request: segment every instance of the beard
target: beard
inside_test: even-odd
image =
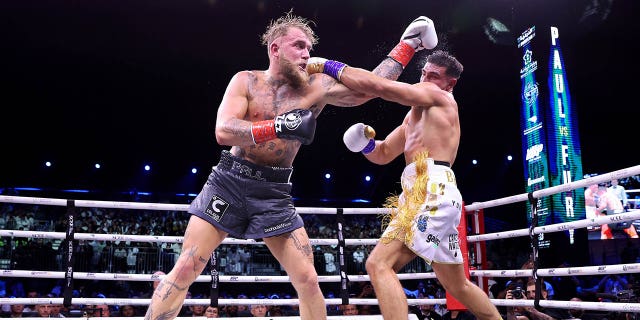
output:
[[[300,70],[299,66],[293,63],[289,60],[284,57],[280,59],[280,68],[281,72],[285,79],[289,82],[291,86],[297,89],[308,85],[309,75],[305,72]]]

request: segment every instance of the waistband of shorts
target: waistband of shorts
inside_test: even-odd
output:
[[[429,179],[435,181],[447,183],[456,183],[455,179],[455,175],[453,171],[450,167],[445,165],[444,163],[449,164],[442,161],[436,161],[430,158],[427,158],[426,161],[427,162]],[[403,171],[402,176],[405,177],[415,176],[416,172],[416,162],[413,162],[407,165]]]
[[[289,183],[292,174],[293,168],[286,168],[262,166],[240,158],[233,155],[227,150],[223,150],[221,154],[220,160],[216,167],[218,169],[259,181],[264,181],[282,183]]]
[[[450,163],[446,161],[435,160],[432,162],[436,165],[439,165],[449,167],[449,168],[451,167]]]

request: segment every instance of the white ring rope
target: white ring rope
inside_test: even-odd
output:
[[[532,197],[538,198],[630,176],[640,174],[640,165],[533,192]],[[563,276],[629,273],[637,273],[640,268],[640,264],[630,264],[547,269],[537,269],[536,274],[540,276]],[[611,216],[606,216],[533,228],[534,234],[562,231],[596,225],[640,219],[640,209],[615,215],[615,222]],[[540,300],[540,306],[573,309],[631,312],[640,312],[640,303],[584,302]],[[153,203],[74,200],[75,207],[92,207],[125,209],[187,211],[188,205]],[[106,234],[74,233],[74,240],[135,241],[181,243],[184,237],[168,236],[151,236]],[[151,281],[157,281],[163,276],[128,274],[117,274],[76,272],[73,279]],[[72,298],[72,304],[148,305],[152,299],[100,298]],[[60,199],[8,196],[0,195],[0,202],[62,206],[68,206],[69,200]],[[299,305],[299,299],[218,299],[221,305],[259,304],[268,305]],[[474,203],[464,207],[468,212],[495,206],[530,200],[527,193],[494,200]],[[15,237],[65,239],[67,233],[55,232],[39,232],[16,230],[0,230],[0,236]],[[65,272],[13,270],[1,270],[2,277],[65,278]],[[514,277],[533,276],[533,269],[520,269],[518,270],[470,270],[471,276]],[[289,282],[289,276],[220,276],[220,282]],[[522,236],[529,236],[530,229],[519,229],[506,232],[472,236],[467,236],[468,242],[474,242]],[[63,304],[63,298],[0,298],[0,304]],[[382,208],[342,208],[344,214],[388,214],[390,209]],[[496,306],[534,306],[534,300],[491,299]],[[338,208],[324,208],[300,207],[296,210],[301,214],[338,214]],[[408,305],[437,304],[446,304],[446,299],[408,299]],[[434,273],[397,274],[401,280],[410,279],[436,278]],[[345,245],[377,244],[378,239],[345,239]],[[261,241],[227,238],[222,244],[265,244]],[[311,243],[317,245],[338,245],[338,239],[311,239]],[[349,298],[351,304],[377,305],[377,299],[365,299]],[[210,299],[186,299],[184,305],[209,305]],[[340,276],[318,276],[319,282],[340,282]],[[370,281],[367,275],[349,276],[349,281]],[[324,299],[327,305],[342,305],[343,299]],[[211,277],[201,274],[195,282],[209,282]],[[296,317],[282,317],[287,320]],[[380,315],[373,318],[380,319]]]
[[[604,224],[635,220],[640,219],[640,210],[636,209],[618,214],[612,216],[603,216],[570,222],[554,224],[534,228],[533,233],[537,234],[563,231],[591,226],[599,226]],[[122,241],[157,242],[160,243],[181,243],[184,237],[172,236],[157,236],[110,234],[80,233],[75,233],[73,237],[77,240]],[[9,237],[37,238],[56,239],[65,239],[67,233],[57,232],[29,231],[19,230],[0,230],[0,236]],[[529,228],[525,228],[480,235],[467,236],[467,242],[475,242],[518,237],[529,236]],[[257,244],[264,245],[264,242],[251,239],[245,239],[227,238],[221,243],[226,244]],[[361,245],[375,245],[379,239],[345,239],[345,244],[354,246]],[[338,245],[338,239],[310,239],[311,245]]]
[[[590,226],[600,226],[604,224],[635,220],[640,219],[640,210],[636,209],[630,211],[608,216],[601,216],[594,218],[586,219],[570,222],[554,224],[533,228],[533,234],[549,233],[570,230]],[[529,228],[525,229],[518,229],[507,231],[470,236],[466,237],[468,242],[474,242],[507,238],[511,238],[523,236],[529,236]]]
[[[179,204],[152,203],[142,202],[127,202],[107,201],[85,200],[73,200],[76,207],[101,208],[126,209],[143,210],[188,211],[189,205]],[[68,206],[68,199],[14,196],[0,195],[0,202],[26,204],[60,206]],[[342,208],[344,214],[386,214],[390,213],[390,209],[384,208]],[[329,214],[333,215],[337,214],[338,208],[308,207],[296,207],[296,211],[300,214]]]
[[[592,177],[540,190],[534,191],[532,196],[535,198],[540,198],[562,192],[570,191],[575,189],[587,187],[594,184],[608,182],[614,179],[619,179],[640,174],[640,165],[635,166]],[[468,212],[486,208],[526,201],[528,200],[528,193],[521,194],[482,202],[475,202],[469,205],[466,205],[465,208]]]
[[[94,305],[98,304],[115,305],[149,305],[152,300],[148,298],[73,298],[72,304]],[[219,305],[248,305],[252,304],[269,305],[299,305],[299,299],[250,299],[218,299]],[[0,298],[0,304],[59,304],[63,304],[63,298]],[[378,305],[377,299],[373,299],[349,298],[350,303],[361,305]],[[210,305],[211,299],[185,299],[184,305]],[[431,304],[445,304],[447,299],[408,299],[416,304],[426,304],[421,302],[427,301]],[[342,299],[338,298],[326,298],[324,302],[328,305],[338,305],[342,304]]]
[[[182,243],[184,237],[178,236],[156,236],[136,235],[114,234],[77,233],[74,233],[74,240],[85,240],[89,241],[93,240],[102,241],[125,241],[146,242],[169,243]],[[55,239],[65,239],[67,233],[59,232],[31,231],[17,230],[0,230],[0,236],[9,237],[32,238]],[[222,244],[236,244],[259,245],[264,245],[264,241],[259,241],[252,239],[239,239],[230,237],[223,240]],[[379,239],[345,239],[345,244],[354,246],[363,245],[375,245]],[[309,239],[311,245],[338,245],[338,239]]]
[[[607,311],[636,312],[640,312],[640,303],[600,302],[585,302],[569,301],[541,300],[540,305],[545,307]],[[119,298],[73,298],[73,304],[92,305],[98,305],[102,304],[111,305],[135,305],[144,306],[150,304],[151,299]],[[219,299],[219,305],[245,305],[256,304],[272,306],[277,305],[281,306],[288,305],[299,305],[299,299]],[[63,304],[63,298],[0,298],[0,304],[32,304]],[[512,299],[490,299],[493,304],[499,306],[534,306],[534,300]],[[446,304],[446,299],[407,299],[408,305],[423,305]],[[370,299],[350,298],[350,303],[358,305],[378,305],[378,299]],[[208,299],[184,299],[184,305],[209,305],[211,301]],[[338,305],[342,304],[342,299],[334,298],[325,299],[326,305]]]
[[[74,279],[83,280],[108,280],[119,281],[125,280],[132,281],[156,281],[162,279],[164,275],[139,274],[117,273],[98,273],[74,272]],[[219,282],[230,282],[239,283],[243,282],[250,283],[254,283],[258,282],[265,283],[290,283],[289,276],[229,276],[219,275]],[[43,271],[21,270],[1,270],[0,275],[3,277],[18,277],[60,279],[64,279],[65,272],[59,271]],[[398,274],[399,280],[436,279],[435,273],[408,273]],[[339,282],[341,278],[339,275],[318,275],[319,282]],[[361,282],[370,281],[369,275],[349,275],[349,282]],[[194,282],[210,282],[212,278],[208,275],[199,275]]]

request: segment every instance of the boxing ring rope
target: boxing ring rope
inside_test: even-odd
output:
[[[482,202],[477,202],[464,206],[468,214],[486,208],[529,200],[531,194],[535,199],[542,197],[620,178],[640,174],[640,166],[632,167],[537,191],[530,194],[523,194]],[[637,273],[640,268],[640,263],[629,264],[546,269],[490,270],[470,270],[471,276],[514,277],[535,275],[542,276],[594,275],[626,273]],[[640,218],[640,209],[616,215],[616,220],[612,221],[607,216],[539,227],[480,235],[467,236],[467,242],[475,242],[522,236],[561,231],[616,222],[635,220]],[[605,311],[640,312],[640,303],[598,302],[585,302],[541,300],[539,306]],[[75,207],[90,207],[124,209],[187,211],[188,205],[149,203],[73,200]],[[75,233],[73,240],[136,241],[174,243],[182,243],[182,237],[170,236],[151,236],[81,233]],[[155,281],[164,276],[109,273],[92,273],[74,272],[73,279],[151,281]],[[301,214],[385,214],[390,210],[382,208],[322,208],[300,207],[296,210]],[[70,200],[32,197],[0,196],[0,202],[61,206],[68,206]],[[116,304],[148,305],[151,299],[99,298],[72,298],[73,304]],[[272,305],[283,305],[298,304],[299,299],[218,299],[221,305],[257,304]],[[0,274],[4,277],[65,278],[65,272],[16,270],[2,270]],[[38,238],[65,239],[68,234],[59,232],[39,232],[16,230],[0,230],[0,236]],[[221,282],[288,282],[288,276],[220,276]],[[0,298],[0,304],[35,304],[42,303],[61,304],[64,298]],[[496,306],[534,306],[534,300],[519,300],[491,299]],[[399,274],[400,280],[435,278],[435,273],[421,273]],[[433,304],[445,304],[447,299],[408,299],[409,305]],[[345,239],[345,245],[372,245],[377,243],[377,239]],[[238,244],[259,245],[264,243],[260,241],[226,238],[222,244]],[[334,245],[339,243],[339,239],[310,239],[312,245]],[[210,299],[185,299],[185,305],[209,305]],[[351,304],[377,304],[377,299],[363,299],[349,298]],[[319,276],[319,282],[334,282],[342,276]],[[350,276],[348,281],[370,281],[367,275]],[[344,299],[324,299],[328,305],[342,304]],[[195,282],[209,282],[211,278],[205,275],[200,275]],[[289,320],[293,317],[282,317]]]

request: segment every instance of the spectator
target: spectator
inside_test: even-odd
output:
[[[507,307],[507,320],[527,319],[530,320],[558,320],[571,318],[567,310],[565,309],[545,308],[541,308],[540,310],[530,306],[526,306],[524,307]],[[535,299],[536,291],[536,281],[532,279],[527,282],[525,294],[522,293],[514,295],[517,289],[513,290],[507,290],[505,298],[508,299],[526,299],[531,300]],[[541,300],[547,300],[547,292],[545,288],[542,288],[541,295]]]
[[[204,314],[206,318],[219,318],[219,309],[220,308],[209,305],[211,306],[207,306],[207,307]]]
[[[130,305],[124,305],[120,307],[119,312],[121,317],[135,317],[137,316],[137,312],[134,306]]]
[[[205,316],[205,306],[201,305],[193,305],[188,308],[191,310],[191,316],[194,317],[201,317]]]
[[[324,252],[325,270],[326,274],[329,275],[336,274],[337,272],[336,262],[335,255],[335,249],[336,245],[332,245]]]
[[[355,265],[355,273],[364,272],[365,272],[365,261],[366,257],[363,245],[357,247],[356,251],[353,252],[353,261]]]
[[[89,317],[110,317],[110,309],[108,305],[104,304],[89,306],[86,308],[86,312]]]
[[[120,242],[116,247],[113,254],[114,260],[114,264],[115,272],[119,272],[126,273],[127,271],[127,251],[125,247],[125,243],[124,242]]]
[[[571,319],[583,319],[584,317],[584,310],[582,309],[570,309],[568,310],[571,317]],[[579,298],[575,297],[573,298],[571,298],[570,301],[574,301],[578,302],[583,301]]]
[[[238,306],[234,306],[238,317],[250,317],[251,315],[249,308],[247,305],[236,305]],[[248,299],[248,297],[244,294],[239,294],[237,297],[237,299]]]
[[[627,290],[629,284],[625,276],[621,275],[613,274],[604,276],[597,285],[591,288],[584,288],[581,290],[585,293],[595,293],[597,297],[602,298],[609,301],[616,301],[617,293],[624,290]]]
[[[416,307],[418,308],[412,308],[414,309],[413,313],[421,320],[440,320],[443,318],[439,314],[435,312],[435,305],[434,305],[428,304],[430,305],[420,305]],[[431,299],[435,299],[434,296],[426,296],[426,298]],[[420,296],[423,297],[424,299],[424,296]]]
[[[350,316],[353,315],[358,315],[358,307],[354,304],[348,304],[346,305],[341,305],[342,315]]]
[[[226,270],[227,274],[234,275],[238,275],[242,274],[243,266],[242,260],[242,256],[238,249],[238,247],[234,245],[230,249],[227,254],[227,261]]]
[[[23,304],[15,304],[10,306],[10,312],[8,317],[11,318],[22,318],[23,316],[25,305]]]
[[[472,313],[468,311],[450,310],[442,316],[442,320],[454,320],[452,319],[461,320],[475,320],[476,318]]]
[[[55,318],[65,318],[65,317],[62,313],[63,305],[61,304],[53,304],[51,305],[50,316],[48,317]]]
[[[628,203],[628,196],[624,187],[620,185],[619,186],[619,181],[617,179],[613,179],[612,181],[611,179],[611,185],[607,190],[615,195],[621,202],[623,206],[623,208],[627,209],[629,208]]]
[[[542,279],[546,292],[546,299],[550,300],[554,299],[555,295],[555,291],[551,283],[543,279]],[[533,269],[534,265],[532,260],[531,259],[526,262],[523,265],[521,269]],[[525,283],[533,279],[532,275],[531,277],[530,275]]]
[[[39,304],[35,305],[35,309],[38,315],[38,317],[49,318],[51,313],[52,306],[49,304],[48,303],[46,304],[42,303],[44,304]]]
[[[268,311],[267,306],[264,305],[254,304],[250,306],[250,312],[253,317],[265,317]]]

